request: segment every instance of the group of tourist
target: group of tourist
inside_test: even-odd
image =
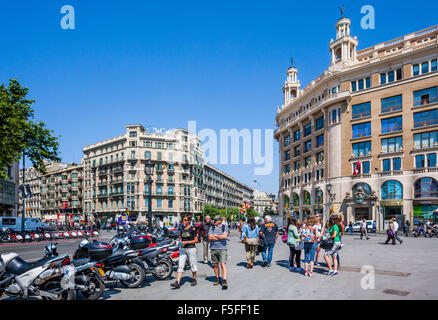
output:
[[[221,284],[223,290],[228,288],[227,277],[227,268],[226,263],[228,254],[227,251],[227,239],[229,235],[229,230],[228,223],[220,216],[215,216],[212,223],[210,215],[205,217],[205,221],[201,223],[200,227],[199,238],[196,226],[192,226],[192,216],[189,214],[185,214],[182,221],[183,225],[180,229],[181,246],[179,252],[179,257],[177,275],[177,280],[170,285],[176,289],[180,288],[180,284],[185,265],[188,259],[192,275],[191,287],[197,285],[196,275],[197,271],[196,245],[199,241],[203,243],[203,251],[204,263],[208,264],[208,255],[210,250],[211,260],[216,278],[213,284],[217,285]]]

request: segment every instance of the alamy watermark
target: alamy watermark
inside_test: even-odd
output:
[[[366,30],[369,29],[375,29],[375,10],[373,6],[371,5],[365,5],[361,7],[361,14],[366,14],[362,17],[361,22],[361,28]]]
[[[366,266],[362,266],[360,273],[363,275],[360,282],[361,288],[364,290],[375,289],[375,272],[374,267],[369,265],[364,265]]]
[[[73,6],[69,5],[65,5],[61,7],[61,11],[60,12],[61,14],[65,14],[61,19],[60,24],[61,28],[65,30],[68,29],[75,29],[75,11]]]

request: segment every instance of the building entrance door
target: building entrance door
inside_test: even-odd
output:
[[[367,220],[371,220],[370,208],[368,207],[354,207],[354,215],[355,221],[360,221],[364,218]]]

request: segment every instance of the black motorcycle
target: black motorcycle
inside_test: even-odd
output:
[[[95,262],[101,277],[105,280],[110,280],[120,282],[124,287],[131,288],[136,288],[145,280],[145,274],[141,260],[137,258],[138,253],[133,250],[127,250],[120,248],[115,248],[109,243],[95,241],[91,242],[87,239],[85,239],[80,242],[79,248],[75,252],[73,256],[74,259],[79,259],[88,258]]]

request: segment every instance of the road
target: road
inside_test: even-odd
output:
[[[404,244],[395,246],[382,244],[386,239],[385,235],[371,234],[369,240],[360,240],[358,234],[344,236],[343,241],[345,245],[340,252],[341,260],[340,275],[330,278],[324,273],[328,270],[320,257],[321,267],[316,267],[314,277],[310,278],[296,272],[290,272],[288,268],[289,248],[279,239],[275,248],[273,262],[270,268],[261,267],[261,257],[257,256],[257,262],[253,269],[247,270],[243,245],[239,242],[238,234],[233,231],[229,243],[228,261],[229,273],[229,290],[224,290],[212,284],[215,278],[212,267],[198,263],[198,286],[190,287],[190,271],[186,271],[183,276],[182,287],[176,290],[170,288],[170,283],[174,281],[174,276],[171,280],[159,281],[148,275],[144,284],[138,289],[108,288],[103,298],[116,300],[131,299],[155,299],[159,300],[172,299],[197,299],[201,300],[218,299],[233,300],[256,299],[293,299],[422,299],[438,299],[438,280],[436,276],[436,265],[438,261],[438,239],[420,238],[404,238]],[[20,253],[26,259],[35,259],[41,257],[44,245],[37,243],[10,246],[0,245],[0,252],[13,251]],[[59,242],[59,253],[72,253],[79,241]],[[363,266],[371,266],[374,270],[374,281],[364,281],[364,276],[371,277],[360,273]],[[198,261],[202,261],[202,245],[198,243]],[[374,288],[363,289],[361,282],[370,284],[374,283]],[[106,241],[111,235],[105,235],[106,231],[101,234]]]

